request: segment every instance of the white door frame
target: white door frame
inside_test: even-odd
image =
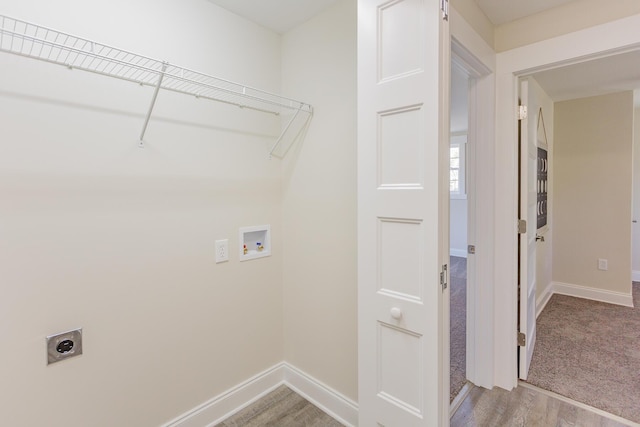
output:
[[[478,286],[468,287],[467,302],[467,378],[476,385],[488,388],[494,387],[493,304],[493,274],[494,186],[493,169],[495,128],[495,54],[490,46],[486,44],[457,12],[452,7],[451,15],[452,53],[455,57],[455,61],[465,69],[473,80],[470,86],[468,103],[469,107],[468,139],[472,141],[470,157],[474,159],[475,171],[470,171],[474,178],[474,206],[469,206],[469,216],[473,222],[468,228],[476,234],[468,243],[476,245],[475,264],[469,282]]]
[[[495,317],[494,334],[494,373],[495,385],[509,390],[517,386],[517,202],[517,133],[516,110],[518,94],[517,87],[519,77],[540,71],[629,51],[640,49],[640,14],[628,17],[497,54],[496,91],[496,136],[495,167],[495,267],[494,312]]]

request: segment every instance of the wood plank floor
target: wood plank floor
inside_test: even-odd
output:
[[[451,427],[481,427],[490,426],[513,427],[548,427],[609,427],[638,426],[634,423],[611,419],[589,410],[528,386],[521,386],[510,392],[497,388],[490,390],[474,387],[455,413],[451,420]]]
[[[620,419],[606,417],[586,408],[580,404],[573,404],[565,399],[555,397],[551,394],[527,385],[522,385],[510,392],[497,388],[490,390],[475,387],[471,390],[452,417],[450,427],[623,427],[627,426],[640,427],[638,424]],[[216,427],[259,427],[263,426],[284,427],[339,427],[343,425],[284,385],[282,385],[256,402],[217,425]]]
[[[339,427],[343,425],[287,387],[283,385],[219,424],[215,427],[257,427],[261,426],[288,427]]]

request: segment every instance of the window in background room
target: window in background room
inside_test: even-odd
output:
[[[466,167],[466,148],[467,134],[461,135],[452,135],[450,147],[450,192],[451,198],[466,198],[466,185],[465,181],[466,175],[465,171]]]

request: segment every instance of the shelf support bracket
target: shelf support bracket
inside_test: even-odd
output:
[[[146,115],[142,130],[140,136],[138,144],[139,148],[144,148],[144,140],[143,140],[153,109],[155,105],[159,90],[161,86],[165,73],[167,67],[167,63],[163,62],[162,68],[154,91],[148,111]]]
[[[285,127],[276,141],[272,147],[269,153],[269,158],[271,158],[273,153],[281,142],[284,136],[288,131],[294,121],[300,112],[300,109],[297,109],[296,111]]]

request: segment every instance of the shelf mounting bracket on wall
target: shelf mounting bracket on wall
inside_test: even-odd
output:
[[[281,142],[282,142],[284,137],[287,133],[289,129],[294,122],[298,116],[300,112],[300,110],[296,110],[294,114],[285,127],[270,150],[269,155],[270,159],[271,158],[279,147]],[[285,154],[288,147],[285,147],[283,155]]]
[[[159,90],[162,89],[193,96],[198,99],[205,99],[276,115],[284,122],[289,116],[293,115],[271,149],[270,156],[283,157],[312,117],[313,108],[308,104],[285,97],[154,59],[17,19],[0,15],[0,51],[64,66],[71,69],[77,69],[156,88],[139,140],[139,146],[144,146],[144,136]]]
[[[164,76],[167,67],[167,63],[165,62],[159,75],[158,80],[151,101],[143,126],[140,136],[138,145],[140,148],[144,148],[144,137],[153,109],[155,105],[156,101]]]

